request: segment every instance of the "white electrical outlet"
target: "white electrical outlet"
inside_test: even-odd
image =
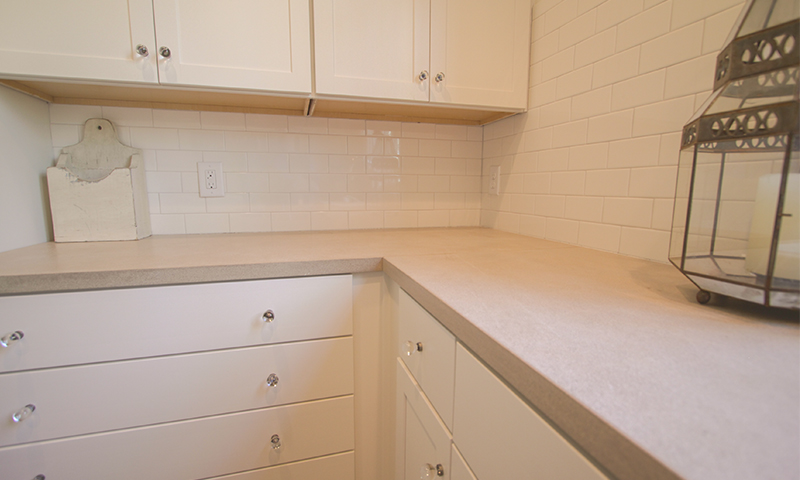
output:
[[[199,162],[197,165],[198,170],[199,192],[201,197],[220,197],[224,196],[224,183],[222,167],[222,163],[218,162]]]
[[[494,195],[499,195],[500,185],[500,165],[495,165],[490,167],[490,173],[489,194]]]

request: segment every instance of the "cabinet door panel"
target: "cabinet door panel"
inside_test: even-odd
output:
[[[49,294],[25,296],[0,297],[0,335],[20,330],[25,336],[10,347],[0,349],[0,372],[124,359],[341,336],[352,334],[352,276],[344,275],[208,284]],[[274,311],[273,322],[264,322],[261,317],[268,308]]]
[[[308,0],[231,0],[223,2],[188,0],[154,0],[156,32],[159,47],[169,47],[171,55],[168,59],[159,55],[159,76],[161,84],[311,93],[310,37]]]
[[[527,107],[530,36],[530,4],[528,0],[431,0],[431,76],[443,73],[444,81],[431,83],[431,102],[515,108],[523,109]]]
[[[447,426],[452,430],[455,356],[455,337],[405,292],[401,290],[399,304],[400,319],[399,324],[399,348],[398,353]],[[407,349],[408,341],[413,346],[421,343],[423,351],[413,351],[410,356]]]
[[[0,452],[0,479],[30,479],[38,475],[65,480],[110,479],[121,480],[188,480],[243,471],[351,450],[354,442],[353,425],[353,397],[339,398],[140,428],[2,448]],[[281,447],[273,450],[270,438],[274,434],[279,435]]]
[[[427,400],[403,363],[398,358],[397,365],[398,398],[397,403],[397,434],[398,456],[396,460],[396,480],[415,480],[421,478],[421,469],[429,465],[434,467],[441,464],[444,470],[444,476],[433,475],[435,479],[450,480],[450,447],[452,443],[451,436],[444,425],[434,412],[432,406]]]
[[[317,93],[408,100],[428,100],[428,80],[420,80],[418,75],[429,67],[429,0],[314,0],[316,89]]]
[[[331,480],[353,480],[355,475],[354,470],[354,456],[351,452],[321,458],[256,470],[248,472],[218,477],[209,480],[314,480],[318,479]]]
[[[481,480],[501,480],[515,478],[557,480],[606,480],[604,476],[558,433],[459,343],[457,347],[455,404],[453,439],[474,473]]]
[[[344,338],[174,356],[0,375],[0,414],[9,416],[29,403],[37,406],[31,416],[19,423],[0,422],[0,446],[37,441],[253,409],[344,395],[353,394],[353,361],[352,338]],[[266,379],[272,372],[278,376],[278,383],[272,387],[266,385]]]
[[[36,76],[75,80],[94,80],[151,83],[157,83],[155,42],[152,6],[150,0],[86,0],[78,3],[58,0],[3,0],[0,4],[0,74],[7,76],[31,77]],[[149,54],[146,58],[135,53],[138,43],[148,48]]]

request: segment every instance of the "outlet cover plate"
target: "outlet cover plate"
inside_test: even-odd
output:
[[[221,162],[197,162],[198,173],[199,191],[200,197],[224,197],[224,182]]]

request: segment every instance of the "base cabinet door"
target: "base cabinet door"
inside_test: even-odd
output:
[[[353,396],[338,398],[173,423],[15,446],[0,449],[0,479],[33,479],[39,474],[47,478],[66,480],[162,480],[192,480],[257,469],[352,450],[354,445],[353,418]]]
[[[83,0],[79,2],[56,0],[5,0],[0,3],[0,75],[15,77],[45,77],[72,80],[92,80],[157,84],[156,49],[151,0]]]
[[[450,480],[477,480],[473,473],[472,473],[463,457],[454,444],[452,447],[451,458],[451,475]]]
[[[434,412],[432,405],[422,393],[419,387],[402,361],[397,359],[397,413],[396,434],[397,434],[396,480],[438,479],[450,480],[450,458],[452,439],[445,426]]]
[[[606,477],[475,357],[459,344],[456,355],[456,380],[453,440],[477,478],[482,480],[532,479],[530,480],[606,480]]]

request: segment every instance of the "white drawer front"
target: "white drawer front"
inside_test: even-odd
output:
[[[457,348],[454,422],[453,439],[477,478],[481,480],[532,479],[563,480],[605,480],[604,476],[573,447],[507,387],[498,378],[463,347],[459,344]]]
[[[353,397],[349,396],[339,398],[134,429],[10,447],[0,448],[0,479],[31,479],[40,474],[49,479],[72,480],[191,480],[250,470],[320,456],[352,450],[354,442],[353,423]],[[270,438],[275,434],[279,435],[281,447],[273,450]]]
[[[248,472],[217,477],[208,480],[353,480],[355,476],[354,457],[353,451],[320,458],[255,470]]]
[[[405,292],[401,290],[399,302],[399,354],[447,426],[452,430],[455,351],[455,337]],[[421,344],[422,351],[414,350],[417,344]],[[409,347],[413,353],[408,355]]]
[[[24,332],[22,339],[0,350],[0,372],[132,358],[348,335],[352,334],[352,278],[346,275],[241,282],[6,297],[0,297],[0,336],[16,331]],[[264,322],[261,317],[268,308],[274,312],[274,322]]]
[[[449,432],[434,411],[432,406],[425,397],[402,362],[397,360],[397,433],[398,456],[396,460],[396,480],[415,480],[426,477],[421,475],[424,467],[441,465],[443,469],[443,476],[439,476],[435,472],[430,478],[450,480],[450,451],[452,440]]]
[[[29,404],[35,405],[35,411],[21,422],[0,421],[0,446],[200,417],[344,395],[353,394],[353,349],[351,337],[184,355],[5,374],[0,375],[0,418],[9,419],[18,410]],[[279,380],[275,386],[267,386],[266,381],[273,372]]]

